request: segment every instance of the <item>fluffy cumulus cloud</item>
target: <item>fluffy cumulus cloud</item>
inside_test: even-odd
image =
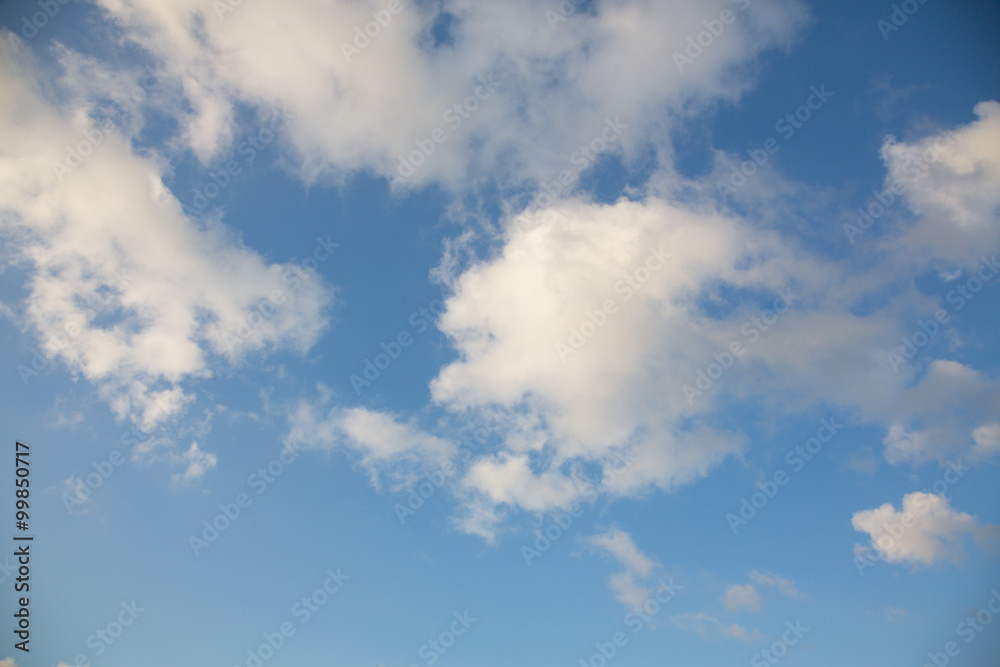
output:
[[[676,174],[669,136],[720,101],[735,101],[754,84],[748,69],[764,52],[791,46],[809,19],[801,3],[790,1],[614,0],[551,21],[535,2],[306,2],[225,4],[188,0],[98,0],[107,31],[140,48],[156,76],[148,104],[173,122],[158,152],[137,151],[144,115],[137,111],[101,130],[101,142],[68,171],[52,169],[96,127],[142,72],[116,72],[63,50],[61,93],[44,97],[32,83],[32,65],[4,49],[0,77],[9,95],[0,112],[10,137],[0,154],[2,226],[13,242],[2,259],[27,271],[27,299],[19,317],[71,371],[94,383],[118,416],[151,430],[194,401],[194,386],[217,366],[281,348],[308,350],[325,329],[330,292],[316,276],[265,260],[213,217],[190,219],[163,180],[174,160],[189,150],[207,167],[218,167],[241,136],[275,108],[286,113],[273,156],[307,182],[335,183],[360,170],[386,177],[398,192],[434,183],[464,195],[500,185],[498,229],[479,256],[448,255],[435,273],[451,292],[438,323],[457,354],[430,382],[432,401],[450,415],[500,413],[508,425],[455,476],[461,528],[490,539],[508,508],[542,511],[580,501],[589,479],[614,480],[600,489],[616,497],[690,484],[750,446],[743,434],[721,426],[720,411],[741,400],[795,413],[820,403],[841,407],[857,421],[884,426],[887,461],[914,465],[961,455],[985,461],[996,451],[997,380],[974,368],[913,346],[914,334],[943,303],[916,290],[915,279],[933,269],[956,278],[956,302],[968,306],[1000,265],[979,251],[998,245],[1000,105],[987,101],[975,106],[976,119],[934,135],[886,140],[881,153],[894,194],[883,224],[840,244],[853,254],[846,261],[818,254],[773,216],[807,190],[768,172],[751,188],[772,190],[737,212],[719,200],[715,185]],[[288,443],[353,451],[376,481],[381,469],[404,481],[402,465],[440,466],[454,458],[450,442],[397,415],[339,406],[324,396],[294,406]],[[616,203],[598,203],[570,194],[580,175],[604,155],[617,155],[628,167],[654,155],[654,176]],[[688,63],[674,57],[725,8],[733,19]],[[201,449],[172,452],[185,480],[196,478],[215,463]]]
[[[923,229],[944,225],[922,202],[931,188],[955,206],[965,206],[979,222],[953,227],[947,234],[973,248],[999,228],[991,204],[982,204],[983,180],[995,172],[985,144],[1000,149],[992,128],[993,104],[976,107],[981,120],[947,131],[936,161],[917,169],[920,185],[904,193],[917,215],[916,222],[901,221],[892,233],[907,240],[874,265],[842,263],[838,265],[809,254],[795,238],[705,204],[680,204],[665,195],[605,205],[562,199],[534,213],[509,218],[499,253],[454,272],[449,283],[453,293],[438,325],[452,340],[460,358],[442,369],[430,386],[435,400],[458,411],[492,405],[539,414],[538,437],[505,444],[507,452],[493,455],[492,468],[515,467],[517,474],[489,475],[487,498],[532,509],[571,502],[572,460],[604,466],[622,448],[641,462],[608,491],[623,495],[651,485],[666,489],[694,480],[745,446],[739,434],[717,429],[714,419],[723,397],[763,400],[772,405],[782,396],[790,407],[824,401],[851,411],[861,421],[886,425],[885,456],[892,463],[920,463],[968,454],[985,459],[993,449],[998,380],[959,362],[897,349],[922,323],[944,303],[900,283],[959,256],[928,243],[914,251]],[[884,153],[891,177],[904,178],[900,157],[932,140],[893,141]],[[994,265],[969,254],[970,276],[987,274]],[[877,295],[886,305],[859,317],[856,306]],[[738,360],[729,357],[733,342],[740,343]],[[536,475],[532,484],[524,476],[529,464]],[[478,475],[465,481],[475,485],[487,477]]]
[[[941,495],[916,492],[905,495],[899,511],[889,502],[875,509],[859,511],[851,518],[854,529],[871,537],[870,548],[875,549],[887,563],[908,563],[928,566],[945,561],[960,562],[964,552],[964,543],[970,536],[985,548],[994,550],[1000,539],[1000,527],[982,523],[975,517],[952,508],[948,499]],[[857,545],[856,551],[863,553],[868,547]]]
[[[456,415],[485,410],[518,417],[519,428],[500,431],[500,445],[472,461],[459,478],[465,504],[462,528],[489,538],[507,506],[539,512],[581,500],[586,475],[615,479],[601,488],[613,496],[634,494],[650,488],[672,489],[702,477],[727,456],[738,456],[748,444],[742,434],[717,427],[719,409],[733,401],[760,401],[777,410],[799,410],[821,401],[841,407],[859,421],[885,425],[885,459],[895,464],[989,457],[1000,386],[997,379],[957,361],[913,354],[895,348],[943,304],[905,284],[941,260],[908,251],[904,243],[872,265],[844,263],[836,263],[808,251],[799,240],[760,221],[721,210],[710,201],[682,203],[664,192],[606,205],[565,197],[528,214],[507,216],[495,253],[463,263],[447,257],[438,274],[451,292],[437,326],[450,338],[459,358],[442,368],[430,385],[433,400]],[[930,218],[922,213],[916,225],[901,222],[897,233],[913,239]],[[982,120],[949,131],[958,139],[981,129]],[[973,148],[962,139],[947,141],[953,162],[961,162],[955,151]],[[874,298],[885,305],[859,316],[858,307]],[[635,463],[611,474],[612,463],[624,456]],[[941,188],[953,187],[958,202],[965,188],[942,180]],[[964,175],[977,180],[979,168]],[[905,364],[892,358],[905,353]]]
[[[888,168],[887,186],[898,182],[897,191],[902,190],[908,207],[918,216],[913,225],[905,225],[898,233],[904,249],[916,255],[963,264],[977,264],[983,249],[995,249],[1000,240],[1000,102],[984,100],[975,107],[977,121],[909,142],[898,142],[891,138],[883,145],[882,154]]]
[[[624,113],[634,135],[623,140],[633,144],[671,108],[736,97],[750,85],[735,66],[767,50],[787,47],[807,18],[802,6],[792,0],[750,2],[625,0],[597,3],[592,12],[577,12],[553,29],[537,2],[522,0],[500,3],[452,0],[440,3],[399,2],[313,2],[297,0],[280,4],[242,3],[237,7],[197,0],[100,0],[98,4],[124,33],[154,54],[183,94],[181,141],[209,162],[231,142],[237,105],[274,105],[293,113],[289,134],[305,178],[338,177],[351,170],[368,169],[407,184],[439,181],[454,185],[497,171],[531,182],[570,168],[570,154],[599,135],[607,119]],[[679,69],[672,54],[685,48],[688,37],[706,29],[701,22],[718,18],[723,8],[732,10],[735,18],[693,64]],[[399,164],[417,153],[415,172],[403,179]]]
[[[726,457],[739,456],[748,444],[742,434],[718,427],[719,410],[735,401],[757,401],[777,410],[797,411],[820,402],[840,407],[856,421],[885,427],[885,458],[893,465],[987,459],[995,449],[995,407],[1000,396],[999,380],[968,365],[905,346],[945,302],[920,292],[912,285],[918,276],[957,256],[917,243],[922,229],[943,224],[913,201],[915,220],[900,218],[888,232],[909,242],[879,249],[881,260],[872,262],[865,247],[852,262],[836,262],[808,251],[801,240],[752,215],[738,216],[710,200],[681,202],[660,183],[656,192],[606,205],[575,198],[557,198],[544,207],[504,217],[495,252],[465,260],[447,255],[437,274],[451,292],[437,326],[449,337],[458,358],[441,369],[430,385],[433,401],[455,415],[486,411],[518,417],[518,429],[500,429],[498,446],[472,460],[459,477],[464,504],[461,528],[491,539],[506,507],[538,512],[580,501],[589,476],[615,480],[600,487],[612,496],[637,494],[651,488],[670,490],[701,478]],[[980,186],[965,187],[991,172],[978,142],[994,141],[983,129],[991,117],[988,105],[979,108],[981,119],[948,131],[944,145],[952,171],[938,178],[927,162],[921,192],[934,185],[960,203]],[[974,235],[997,228],[995,219],[954,228],[948,234],[975,244]],[[958,268],[963,281],[992,269],[989,259]],[[612,463],[624,456],[634,463],[612,473]],[[892,142],[897,152],[922,143]],[[892,151],[885,153],[891,175],[896,168]],[[945,321],[931,335],[944,335]]]
[[[575,458],[606,466],[623,446],[640,462],[628,469],[613,488],[620,494],[652,483],[667,488],[704,476],[713,464],[740,450],[742,437],[696,421],[685,430],[676,426],[682,419],[698,415],[711,399],[689,402],[681,385],[696,382],[698,366],[729,347],[726,328],[700,314],[697,302],[709,283],[724,281],[749,292],[757,292],[788,310],[779,296],[791,281],[788,271],[799,262],[768,233],[741,235],[740,222],[709,212],[694,212],[657,200],[600,206],[571,201],[543,210],[531,224],[511,228],[500,255],[466,269],[451,282],[453,293],[437,325],[454,340],[460,359],[444,368],[430,386],[435,400],[457,410],[495,405],[539,414],[537,437],[507,442],[509,454],[521,472],[527,465],[564,492],[550,495],[563,504],[574,499],[566,477],[551,477],[563,464]],[[541,489],[525,484],[521,476],[505,475],[512,482],[503,493],[499,476],[492,477],[490,496],[526,506],[535,504]]]
[[[507,504],[519,506],[530,511],[543,511],[549,508],[566,506],[579,496],[580,492],[572,480],[553,471],[545,471],[537,475],[532,469],[527,456],[508,455],[498,458],[487,458],[477,461],[469,470],[465,479],[465,485],[483,493],[495,504]]]
[[[51,360],[58,360],[74,374],[92,382],[116,414],[148,432],[182,411],[195,398],[188,384],[212,376],[214,363],[239,361],[247,355],[281,347],[306,351],[324,330],[328,292],[317,277],[293,274],[293,266],[268,263],[220,223],[186,218],[176,197],[163,185],[167,166],[154,154],[135,149],[135,123],[121,123],[98,110],[87,91],[65,90],[63,95],[43,94],[33,79],[45,80],[25,53],[15,57],[5,40],[0,65],[0,84],[8,94],[0,110],[0,121],[8,138],[0,155],[0,224],[7,240],[2,261],[26,272],[24,306],[6,310],[41,339],[37,356],[19,370],[27,383]],[[184,479],[197,477],[215,461],[188,452],[177,459],[188,464]],[[79,66],[79,58],[65,53],[62,67]]]

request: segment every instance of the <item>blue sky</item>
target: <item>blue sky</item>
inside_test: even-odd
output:
[[[1000,359],[996,353],[1000,272],[1000,7],[982,2],[833,3],[786,0],[507,2],[432,1],[239,3],[222,0],[33,1],[0,4],[0,329],[4,434],[32,447],[31,653],[5,635],[0,667],[211,665],[259,667],[462,665],[989,665],[1000,655],[1000,485]],[[15,613],[13,556],[0,557],[4,615]],[[0,492],[14,498],[12,467]]]

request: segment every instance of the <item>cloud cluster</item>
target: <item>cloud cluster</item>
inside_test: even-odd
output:
[[[219,222],[187,219],[175,195],[163,184],[167,167],[155,155],[135,149],[133,129],[95,120],[91,98],[68,95],[61,101],[43,95],[36,81],[45,78],[25,53],[15,58],[5,40],[0,60],[0,84],[8,94],[0,112],[0,122],[9,138],[0,157],[0,223],[7,239],[3,260],[26,272],[24,307],[11,309],[15,317],[41,339],[41,354],[60,361],[75,375],[92,382],[119,419],[129,419],[146,432],[157,428],[195,399],[189,384],[213,376],[213,365],[238,362],[248,354],[284,347],[304,351],[314,344],[326,327],[325,312],[331,298],[319,277],[295,275],[293,266],[268,263]],[[178,460],[194,464],[182,476],[188,480],[215,463],[190,450]],[[280,303],[261,316],[261,304],[273,302],[280,291]]]
[[[570,502],[567,460],[603,464],[617,448],[625,448],[641,463],[614,492],[624,495],[654,484],[665,490],[701,477],[724,457],[738,454],[744,445],[740,434],[718,430],[713,418],[725,398],[762,400],[777,409],[780,396],[791,409],[822,401],[846,408],[862,421],[886,425],[886,458],[892,463],[919,463],[973,451],[983,459],[994,449],[992,431],[1000,388],[996,379],[966,365],[948,359],[915,359],[905,373],[893,373],[884,351],[921,321],[910,313],[933,312],[942,303],[901,284],[956,254],[913,251],[923,229],[945,225],[923,209],[927,193],[987,217],[943,232],[972,248],[999,229],[991,208],[982,203],[983,181],[996,172],[984,145],[1000,150],[991,103],[976,107],[980,120],[952,130],[931,169],[920,171],[906,200],[919,213],[918,222],[896,230],[912,244],[901,244],[883,265],[861,270],[809,254],[796,239],[754,221],[721,213],[708,205],[681,204],[655,197],[604,205],[564,199],[528,218],[511,219],[499,253],[456,272],[449,282],[452,292],[438,325],[451,339],[460,359],[444,367],[431,384],[433,399],[457,411],[494,405],[538,414],[538,437],[513,443],[493,458],[518,457],[516,486],[501,466],[479,471],[473,482],[489,488],[489,499],[533,509]],[[922,141],[888,142],[885,154],[890,174],[902,178],[906,152],[923,150]],[[886,306],[858,316],[857,305],[877,294]],[[794,294],[786,311],[763,312],[781,294]],[[660,263],[646,264],[649,257],[663,247],[671,254]],[[680,390],[685,383],[699,388],[695,401]],[[529,463],[536,474],[532,484],[523,476]]]
[[[293,0],[280,4],[244,3],[220,16],[211,4],[193,0],[100,0],[98,4],[125,36],[153,54],[184,97],[177,103],[182,142],[208,163],[230,144],[239,105],[275,105],[294,113],[289,135],[304,179],[339,178],[350,171],[369,170],[401,182],[398,164],[441,128],[446,140],[431,141],[426,160],[406,183],[421,184],[436,181],[454,187],[496,176],[515,183],[551,178],[569,166],[571,154],[599,133],[606,120],[627,111],[636,136],[625,143],[635,144],[674,111],[685,113],[720,99],[736,99],[750,84],[739,67],[767,50],[788,47],[808,18],[801,4],[793,0],[760,0],[755,2],[622,0],[595,4],[593,11],[577,12],[553,31],[539,2],[527,0],[493,3],[459,0],[438,3],[402,2],[402,8],[371,38],[362,33],[385,3],[336,1],[318,6],[307,0]],[[693,64],[680,73],[672,56],[724,8],[731,8],[739,17]],[[477,86],[492,74],[501,92],[474,106]],[[360,54],[342,47],[361,44]]]
[[[917,292],[912,282],[939,261],[901,244],[873,267],[835,261],[808,250],[800,239],[751,216],[739,217],[712,204],[651,195],[606,205],[565,197],[527,216],[508,216],[496,252],[463,264],[447,257],[437,274],[451,291],[437,324],[458,353],[430,383],[433,401],[453,414],[499,413],[520,427],[499,430],[500,445],[473,460],[460,480],[467,516],[462,528],[490,538],[505,506],[539,512],[579,501],[582,477],[608,474],[610,463],[624,451],[636,461],[608,490],[613,495],[633,495],[651,488],[669,490],[701,478],[726,457],[740,455],[748,445],[743,434],[718,427],[718,412],[735,401],[759,402],[776,411],[797,412],[822,401],[886,429],[885,457],[891,464],[917,464],[966,454],[983,461],[995,450],[995,406],[1000,394],[998,380],[965,364],[926,353],[897,373],[886,353],[923,321],[915,314],[934,313],[942,301]],[[988,104],[981,120],[951,130],[947,151],[935,164],[980,164],[986,157],[964,137],[996,142],[983,123],[992,122]],[[936,183],[958,203],[969,189],[962,173],[977,182],[985,168],[976,167]],[[916,225],[901,223],[898,233],[912,240],[923,226],[941,225],[923,214]],[[893,144],[892,155],[921,142]],[[964,227],[947,233],[963,239]]]
[[[890,502],[874,509],[859,511],[852,516],[852,524],[856,531],[869,534],[872,545],[888,563],[908,563],[928,566],[945,561],[960,562],[964,552],[964,542],[970,536],[985,548],[993,548],[1000,539],[1000,527],[979,522],[976,517],[953,509],[945,496],[920,492],[914,492],[904,496],[899,511]],[[868,548],[859,544],[855,551],[863,552]]]
[[[681,389],[719,352],[729,352],[729,335],[740,336],[738,323],[713,321],[701,312],[697,301],[723,282],[746,292],[773,296],[790,283],[789,272],[800,262],[772,235],[743,228],[740,222],[711,212],[696,212],[655,199],[642,203],[622,201],[610,206],[575,201],[563,202],[538,213],[533,225],[511,228],[501,253],[456,275],[438,327],[451,338],[460,358],[442,369],[431,385],[433,399],[457,411],[494,405],[539,415],[536,437],[508,441],[509,455],[522,473],[526,465],[566,492],[552,496],[562,504],[574,501],[567,478],[552,477],[566,461],[580,459],[606,466],[618,448],[627,447],[640,462],[615,485],[615,493],[625,493],[652,484],[668,488],[697,479],[726,456],[741,451],[742,436],[697,422],[684,429],[677,424],[713,404],[710,398],[692,408]],[[490,488],[492,497],[523,506],[538,505],[543,490],[509,474],[509,463],[477,470],[477,479]]]
[[[202,0],[98,0],[111,32],[149,57],[162,94],[150,102],[179,128],[154,153],[136,149],[143,114],[106,126],[101,111],[138,77],[63,50],[60,63],[70,77],[48,98],[29,80],[45,77],[3,43],[0,84],[11,93],[0,117],[11,138],[0,155],[0,223],[13,242],[2,259],[27,271],[25,305],[16,315],[73,372],[92,382],[117,416],[151,431],[194,401],[193,387],[222,364],[281,348],[308,351],[325,329],[331,291],[320,280],[286,264],[267,262],[217,219],[191,220],[163,182],[174,160],[189,150],[210,168],[231,150],[248,115],[276,107],[290,112],[275,157],[307,182],[339,182],[348,174],[366,170],[389,179],[397,191],[434,183],[465,195],[490,182],[502,189],[498,234],[487,251],[466,261],[447,256],[435,274],[451,292],[438,323],[457,354],[429,383],[433,402],[453,415],[505,414],[497,446],[478,454],[457,476],[465,529],[489,538],[506,507],[539,512],[580,500],[581,480],[605,475],[623,453],[635,461],[608,491],[618,497],[693,483],[750,445],[745,435],[721,425],[720,412],[737,401],[795,413],[822,401],[885,428],[886,460],[914,465],[962,453],[983,461],[997,451],[997,379],[958,361],[914,354],[900,370],[887,355],[942,303],[917,291],[914,279],[932,269],[982,282],[980,250],[1000,241],[1000,103],[977,104],[977,120],[931,137],[884,141],[887,182],[902,185],[880,239],[847,261],[820,252],[759,207],[738,213],[719,202],[708,182],[682,178],[674,169],[670,132],[721,101],[734,101],[754,84],[747,68],[764,52],[790,46],[809,19],[801,3],[790,0],[748,2],[625,0],[598,3],[553,27],[533,1],[407,3],[360,46],[355,42],[383,4],[372,2],[243,3],[223,13]],[[351,450],[376,482],[382,469],[403,484],[415,471],[453,458],[452,443],[395,414],[335,405],[324,392],[292,407],[286,446]],[[639,155],[654,155],[656,172],[646,184],[610,205],[570,194],[578,175],[599,159],[593,147],[610,118],[629,125],[607,150],[632,165]],[[673,56],[726,7],[737,18],[682,69]],[[213,456],[195,445],[170,454],[190,481],[215,465]],[[755,187],[769,191],[762,200],[780,211],[794,185],[771,173]],[[404,179],[397,165],[416,150],[423,154],[420,167]],[[549,204],[522,217],[526,198],[545,189]],[[68,172],[52,166],[89,141]]]

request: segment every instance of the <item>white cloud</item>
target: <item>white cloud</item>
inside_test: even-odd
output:
[[[888,431],[883,441],[885,448],[885,458],[891,463],[896,463],[907,460],[923,458],[927,455],[932,453],[935,443],[926,432],[916,431],[909,431],[900,424],[893,424]]]
[[[632,608],[640,607],[653,596],[652,588],[642,584],[632,572],[620,572],[612,574],[609,578],[609,586],[613,592],[616,599],[627,607]]]
[[[200,480],[209,471],[215,468],[217,464],[217,455],[207,452],[200,449],[197,443],[192,442],[188,450],[176,457],[178,462],[186,466],[184,472],[173,475],[172,479],[175,484],[185,484]]]
[[[288,414],[290,429],[284,440],[286,450],[327,450],[342,449],[360,455],[362,465],[368,469],[373,484],[378,488],[380,471],[388,473],[400,484],[412,482],[425,472],[449,462],[454,453],[454,443],[426,433],[413,421],[401,422],[395,415],[361,408],[344,408],[333,406],[330,391],[320,386],[320,396],[314,401],[298,400]]]
[[[616,528],[601,534],[591,536],[588,541],[591,546],[603,550],[616,558],[628,571],[643,577],[649,576],[656,565],[654,561],[640,551],[632,539],[631,534]]]
[[[613,496],[634,495],[652,487],[671,490],[701,478],[726,457],[740,455],[747,444],[741,434],[717,428],[717,409],[726,400],[756,400],[778,410],[798,411],[820,402],[844,407],[859,421],[886,426],[885,458],[892,463],[919,463],[963,455],[987,436],[1000,392],[998,381],[969,366],[930,355],[896,374],[884,354],[916,325],[914,314],[932,313],[940,304],[910,288],[894,287],[926,270],[931,259],[906,247],[868,268],[835,263],[808,253],[797,240],[770,230],[770,225],[720,212],[708,201],[679,204],[661,182],[661,195],[607,205],[562,199],[533,215],[505,217],[501,247],[493,254],[463,263],[450,248],[436,275],[452,290],[437,326],[450,338],[459,358],[442,368],[431,384],[432,399],[456,415],[486,410],[527,418],[533,426],[501,433],[502,447],[473,462],[461,483],[466,503],[475,505],[477,535],[489,532],[503,516],[502,505],[537,511],[566,506],[578,498],[580,477],[596,468],[606,475],[611,460],[623,451],[636,462],[605,490]],[[735,342],[742,342],[745,353],[709,390],[689,401],[681,386],[694,385],[699,373]],[[743,327],[779,294],[789,294],[792,307],[761,335],[748,339]],[[886,304],[861,316],[857,310],[872,299]],[[725,315],[709,315],[705,303],[714,303]],[[975,123],[953,131],[958,134],[980,131]]]
[[[995,456],[1000,450],[1000,422],[994,422],[979,427],[973,431],[973,437],[975,445],[971,452],[974,458],[981,459],[989,458]]]
[[[547,471],[536,474],[532,469],[528,456],[504,455],[505,456],[481,459],[470,467],[464,480],[465,486],[483,493],[495,504],[505,503],[521,507],[530,511],[542,511],[554,507],[566,507],[580,496],[580,492],[571,480],[555,472]]]
[[[704,476],[725,457],[740,454],[745,444],[741,435],[716,428],[716,410],[723,399],[762,401],[775,409],[800,410],[820,402],[843,406],[859,421],[887,426],[886,460],[915,463],[962,455],[973,446],[973,430],[991,419],[1000,390],[997,380],[958,362],[932,357],[914,362],[927,371],[894,372],[885,353],[916,325],[913,313],[932,313],[940,304],[910,288],[886,294],[904,276],[910,281],[927,268],[928,258],[911,254],[866,268],[834,263],[806,252],[795,239],[770,231],[767,225],[718,212],[709,204],[684,204],[650,196],[603,206],[574,200],[559,201],[536,214],[506,220],[502,249],[464,267],[449,254],[439,274],[453,292],[438,323],[459,354],[457,360],[441,369],[431,385],[433,399],[453,411],[496,409],[537,415],[536,437],[504,442],[504,450],[493,454],[482,469],[494,474],[465,478],[466,485],[495,501],[537,510],[570,502],[575,463],[606,467],[613,452],[625,451],[638,462],[609,490],[612,495],[631,495],[654,486],[668,491]],[[726,352],[734,340],[743,344],[743,356],[708,389],[690,401],[681,386],[695,386],[698,373]],[[780,294],[789,294],[792,307],[757,337],[747,337],[744,327]],[[861,316],[854,311],[871,298],[887,302],[884,307]],[[507,490],[496,480],[512,476],[526,495]],[[726,315],[709,315],[703,303],[715,302]]]
[[[761,0],[751,3],[688,71],[679,72],[671,54],[732,3],[727,0],[658,2],[639,0],[595,4],[594,13],[578,12],[554,32],[537,4],[530,0],[490,3],[462,0],[430,5],[408,2],[360,54],[347,58],[339,44],[353,42],[355,26],[363,26],[384,3],[336,1],[319,6],[307,0],[292,0],[280,6],[246,2],[220,20],[211,4],[196,0],[101,0],[99,4],[125,33],[155,56],[183,92],[184,105],[178,109],[183,141],[205,161],[218,154],[231,140],[235,104],[275,104],[295,113],[289,136],[306,179],[364,169],[394,176],[400,156],[408,154],[437,127],[447,130],[447,137],[410,181],[425,183],[431,178],[455,184],[497,173],[518,175],[514,181],[550,178],[570,166],[570,154],[599,133],[606,119],[630,110],[635,143],[670,117],[662,109],[702,108],[715,99],[736,99],[750,84],[735,68],[769,49],[787,47],[807,21],[803,4],[790,0]],[[457,128],[445,116],[446,111],[475,92],[478,78],[494,74],[501,91],[485,101]],[[429,31],[442,10],[454,14],[450,46],[434,48]]]
[[[957,261],[965,264],[977,262],[983,249],[995,248],[1000,240],[1000,228],[997,224],[1000,202],[1000,102],[984,101],[976,105],[975,110],[978,120],[920,140],[901,143],[890,137],[882,148],[882,155],[889,170],[887,184],[897,181],[905,185],[905,201],[919,217],[915,224],[903,229],[899,239],[903,252]]]
[[[335,181],[358,169],[388,176],[397,188],[438,182],[453,190],[494,177],[514,194],[504,202],[502,249],[465,267],[447,257],[439,273],[454,290],[440,324],[459,355],[431,384],[434,401],[454,412],[496,410],[525,416],[534,428],[505,431],[502,446],[472,463],[461,478],[460,526],[490,540],[507,506],[540,511],[578,500],[580,479],[596,469],[605,474],[620,451],[637,461],[607,490],[616,497],[691,483],[748,446],[743,434],[718,427],[717,408],[725,400],[757,400],[793,411],[821,401],[854,409],[858,419],[888,427],[886,455],[893,462],[918,463],[970,448],[993,451],[985,411],[999,393],[994,380],[955,362],[927,359],[928,375],[888,373],[876,355],[913,327],[903,311],[930,303],[909,290],[880,310],[857,316],[859,303],[883,303],[884,289],[937,263],[971,262],[965,252],[996,245],[999,104],[978,104],[979,120],[954,130],[928,169],[912,172],[907,166],[932,140],[886,141],[882,153],[889,175],[907,182],[906,202],[919,218],[892,229],[898,242],[879,266],[861,271],[810,255],[798,240],[775,232],[768,216],[723,214],[703,183],[676,175],[668,138],[676,119],[696,116],[720,100],[735,100],[753,84],[744,68],[765,50],[788,46],[808,20],[802,4],[788,0],[754,1],[688,71],[678,72],[670,54],[730,2],[624,0],[575,14],[554,32],[529,0],[495,3],[455,0],[433,6],[408,3],[365,51],[348,59],[340,50],[379,3],[244,3],[222,19],[201,0],[100,0],[116,32],[147,50],[166,91],[157,108],[180,122],[179,134],[156,156],[138,157],[130,144],[141,118],[109,133],[97,151],[62,181],[52,175],[50,162],[29,156],[56,155],[88,126],[93,97],[119,95],[122,86],[93,62],[66,54],[66,71],[91,73],[63,109],[44,103],[4,55],[4,88],[15,94],[3,122],[21,128],[0,165],[0,204],[14,213],[20,261],[32,274],[23,321],[44,336],[71,326],[81,329],[57,354],[70,369],[93,382],[118,416],[152,429],[194,401],[192,384],[213,374],[213,363],[282,347],[306,351],[324,331],[329,292],[316,281],[305,284],[235,352],[226,337],[254,306],[282,284],[283,265],[266,263],[222,225],[187,221],[162,180],[178,147],[187,147],[207,165],[215,165],[240,136],[236,108],[282,108],[292,112],[275,157],[308,181]],[[619,115],[630,127],[610,149],[629,162],[652,144],[661,166],[651,185],[632,200],[605,206],[561,199],[522,226],[510,220],[541,181],[552,181],[562,169],[577,170],[570,155]],[[443,457],[439,439],[389,416],[324,407],[325,414],[303,412],[303,428],[360,453],[368,469]],[[691,404],[680,389],[730,346],[761,301],[791,288],[802,300],[707,393]],[[399,157],[446,123],[443,113],[492,74],[500,85],[404,185],[395,175]],[[610,297],[618,307],[577,352],[557,352]],[[455,13],[451,46],[435,48],[428,40],[440,10]],[[111,323],[97,325],[84,308],[89,294],[112,295]],[[627,297],[615,287],[651,257],[660,265]],[[773,174],[761,181],[767,203],[790,196]],[[420,445],[402,446],[387,424],[420,433]],[[973,410],[960,416],[954,406],[971,398]],[[705,302],[717,306],[724,316],[706,313]]]
[[[892,563],[906,562],[928,566],[944,561],[959,562],[963,554],[963,544],[966,537],[971,536],[985,548],[992,548],[993,543],[1000,538],[1000,528],[991,524],[982,524],[973,516],[953,509],[945,496],[918,492],[914,492],[904,496],[901,509],[897,511],[890,502],[874,509],[856,512],[851,519],[855,530],[870,534],[872,548],[877,549],[886,561]]]
[[[635,544],[630,534],[617,528],[613,528],[604,533],[598,534],[587,538],[587,542],[592,548],[603,551],[611,555],[624,567],[625,571],[612,574],[609,579],[609,585],[618,600],[628,607],[640,607],[653,595],[651,587],[644,585],[641,580],[649,577],[657,566],[653,560],[641,552]]]
[[[459,509],[457,514],[453,519],[453,524],[462,532],[479,537],[489,544],[495,544],[498,538],[498,534],[501,530],[501,525],[505,514],[493,503],[480,496],[467,500]]]
[[[729,611],[738,611],[743,609],[747,609],[753,611],[759,611],[761,606],[761,596],[752,584],[735,584],[728,587],[722,598],[723,605]]]
[[[84,101],[78,106],[47,101],[31,79],[45,79],[30,62],[12,55],[5,39],[0,57],[0,81],[9,101],[0,108],[0,124],[10,138],[0,159],[0,206],[3,210],[2,226],[13,242],[3,259],[27,270],[26,299],[16,318],[36,333],[46,356],[59,359],[73,374],[91,381],[119,419],[129,419],[148,432],[179,413],[195,398],[189,385],[213,375],[212,365],[225,361],[237,363],[248,354],[283,347],[306,351],[326,328],[324,312],[331,298],[318,276],[295,286],[282,278],[291,267],[267,262],[218,222],[196,223],[183,215],[178,201],[162,182],[167,168],[155,157],[140,157],[133,148],[127,127],[96,132]],[[242,322],[280,289],[284,300],[235,347]],[[54,167],[67,159],[67,145],[87,155],[67,174]]]
[[[884,439],[886,461],[894,464],[905,463],[919,464],[931,460],[944,462],[950,458],[969,454],[976,457],[989,457],[988,437],[995,412],[996,401],[1000,398],[1000,382],[968,366],[950,360],[933,360],[918,383],[899,393],[897,405],[888,414],[899,420],[924,423],[924,428],[908,428],[903,421],[895,421],[890,426]]]
[[[746,290],[777,290],[787,285],[787,270],[798,263],[771,235],[744,234],[738,222],[710,213],[696,213],[654,200],[643,204],[622,201],[610,207],[566,202],[543,211],[533,225],[511,229],[501,255],[468,268],[451,282],[454,292],[438,324],[459,351],[460,359],[442,369],[431,385],[433,398],[456,411],[494,407],[537,415],[536,437],[505,444],[516,453],[487,462],[489,472],[516,472],[519,485],[524,488],[525,455],[536,454],[535,475],[553,489],[547,498],[536,489],[534,496],[558,504],[572,500],[570,477],[560,466],[574,458],[606,466],[622,447],[639,462],[617,480],[612,492],[623,495],[653,485],[669,489],[704,476],[713,465],[742,448],[742,435],[711,428],[696,421],[683,430],[675,425],[711,405],[711,397],[692,409],[680,385],[695,381],[698,366],[712,360],[712,353],[727,349],[738,322],[716,323],[699,314],[694,298],[709,283],[722,279]],[[579,351],[562,358],[556,344],[569,345],[571,335],[610,299],[615,301],[614,311],[593,316],[601,323]],[[494,484],[483,492],[501,502],[520,502],[516,493],[499,494]],[[623,278],[637,273],[642,283],[630,288]],[[466,484],[476,485],[487,480],[480,475],[467,477]]]

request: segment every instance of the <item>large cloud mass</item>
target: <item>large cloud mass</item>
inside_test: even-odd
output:
[[[5,236],[4,260],[26,271],[26,301],[14,314],[40,338],[39,355],[21,370],[26,383],[42,359],[57,359],[94,385],[120,418],[129,418],[147,432],[181,411],[193,398],[184,381],[211,376],[213,359],[237,361],[251,352],[284,347],[307,350],[326,327],[324,311],[331,299],[320,277],[297,272],[298,267],[267,263],[227,228],[210,220],[201,224],[184,216],[179,202],[163,183],[165,167],[154,155],[139,156],[131,143],[134,128],[92,118],[86,105],[50,103],[30,79],[38,74],[30,61],[14,59],[5,40],[0,65],[0,86],[6,91],[0,109],[0,124],[7,128],[0,156],[0,208]]]

